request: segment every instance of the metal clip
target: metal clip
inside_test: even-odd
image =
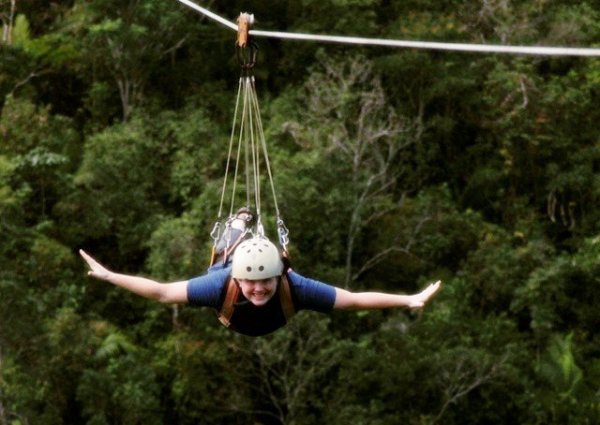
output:
[[[221,235],[220,231],[221,226],[221,222],[217,221],[214,225],[212,231],[210,232],[210,236],[213,240],[214,242],[214,246],[216,246]]]
[[[287,227],[285,225],[283,219],[279,218],[278,217],[277,223],[277,227],[280,244],[285,251],[287,251],[287,246],[289,243],[289,231]]]
[[[264,228],[260,215],[257,216],[256,225],[256,235],[263,237],[265,236]]]

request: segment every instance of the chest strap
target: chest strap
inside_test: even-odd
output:
[[[235,278],[231,277],[228,282],[224,301],[218,315],[218,319],[225,327],[229,327],[232,323],[230,321],[235,309],[235,305],[239,297],[241,291],[238,283]],[[286,322],[294,316],[295,312],[295,308],[293,303],[289,281],[286,273],[284,273],[280,278],[279,286],[278,290],[280,302]]]

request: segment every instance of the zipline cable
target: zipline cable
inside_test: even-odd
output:
[[[177,0],[187,6],[195,10],[216,21],[236,31],[238,30],[238,26],[236,24],[229,21],[192,2],[187,0]]]
[[[372,38],[344,36],[319,35],[302,33],[276,32],[272,31],[250,30],[249,34],[253,36],[308,41],[312,41],[361,45],[368,45],[390,47],[455,51],[486,53],[499,53],[546,56],[569,56],[600,57],[600,48],[583,48],[536,46],[517,46],[486,44],[452,43],[416,41]],[[180,2],[214,20],[236,31],[239,27],[234,23],[229,21],[188,0],[177,0]]]
[[[529,55],[560,56],[581,56],[600,57],[600,48],[574,48],[562,47],[526,46],[487,45],[460,43],[449,43],[380,39],[365,38],[359,37],[335,36],[318,35],[297,33],[290,33],[263,31],[254,30],[249,33],[255,36],[273,37],[277,38],[351,44],[409,48],[422,49],[455,51],[489,53],[505,53]]]

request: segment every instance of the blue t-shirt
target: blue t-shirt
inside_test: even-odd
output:
[[[285,325],[286,321],[277,292],[264,306],[257,307],[245,298],[241,291],[231,319],[230,329],[249,336],[261,336],[272,332]],[[310,310],[325,313],[332,311],[335,300],[335,288],[328,284],[304,277],[290,270],[288,275],[295,311]],[[220,311],[225,297],[227,284],[230,278],[231,267],[213,267],[209,273],[189,280],[187,288],[187,295],[189,303],[194,306],[207,307]]]

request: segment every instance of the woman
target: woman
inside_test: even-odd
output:
[[[353,292],[305,277],[284,266],[284,262],[277,247],[265,237],[255,236],[240,243],[233,254],[232,266],[214,267],[207,274],[184,281],[161,283],[151,279],[111,272],[82,250],[81,255],[90,268],[88,275],[94,278],[106,281],[144,297],[164,303],[174,303],[213,308],[219,312],[220,320],[233,330],[246,335],[257,336],[268,334],[283,326],[294,313],[300,310],[309,310],[327,313],[335,309],[344,310],[379,309],[400,307],[421,308],[437,293],[441,286],[439,280],[415,295],[403,295],[378,292]]]

